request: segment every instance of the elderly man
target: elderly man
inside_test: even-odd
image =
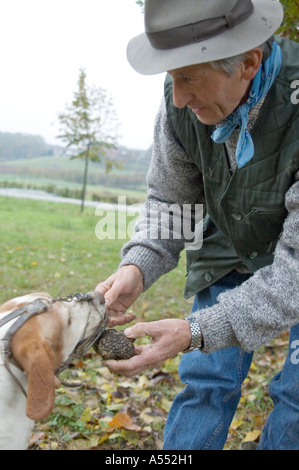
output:
[[[299,449],[299,365],[294,358],[294,349],[299,339],[299,133],[299,106],[291,99],[299,76],[299,45],[283,38],[273,37],[282,20],[282,6],[275,0],[145,0],[145,34],[133,39],[128,46],[128,59],[132,66],[141,74],[153,74],[167,71],[163,98],[155,125],[153,154],[148,176],[148,198],[134,235],[124,248],[122,261],[117,272],[97,287],[105,296],[110,315],[110,324],[124,324],[133,318],[125,311],[144,290],[148,289],[159,277],[175,267],[187,240],[177,237],[149,237],[149,215],[156,211],[156,219],[161,220],[172,204],[182,206],[204,204],[203,243],[201,247],[187,246],[187,276],[185,297],[195,297],[192,313],[185,319],[169,319],[137,324],[125,330],[128,337],[135,338],[147,335],[151,337],[151,345],[137,348],[137,354],[128,361],[111,361],[108,365],[112,371],[132,375],[158,364],[181,351],[185,351],[179,368],[180,378],[187,385],[175,399],[166,424],[164,449],[222,449],[241,394],[241,386],[249,370],[254,349],[290,328],[290,350],[282,372],[272,380],[269,390],[275,406],[265,425],[258,449]],[[175,217],[181,217],[183,210],[173,214],[172,227],[177,227]]]

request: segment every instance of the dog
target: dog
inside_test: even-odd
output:
[[[12,299],[0,307],[0,369],[0,450],[26,450],[34,425],[34,421],[39,421],[47,417],[52,411],[54,404],[55,387],[57,380],[55,373],[72,355],[78,346],[86,343],[89,348],[89,338],[98,337],[107,325],[107,317],[104,298],[98,291],[87,294],[78,294],[71,298],[55,301],[46,293],[34,293]],[[3,319],[10,314],[15,315],[20,309],[25,311],[33,308],[35,302],[41,302],[46,306],[44,312],[31,316],[12,334],[10,342],[10,358],[6,362],[4,351],[5,340],[11,328],[15,328],[17,318],[11,320],[3,326]]]

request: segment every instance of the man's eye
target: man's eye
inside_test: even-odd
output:
[[[185,77],[184,79],[186,84],[194,85],[194,86],[198,84],[200,80],[199,79],[198,77]]]

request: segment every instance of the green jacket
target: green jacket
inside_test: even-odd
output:
[[[201,124],[191,110],[174,108],[172,97],[172,79],[168,75],[165,82],[165,97],[168,114],[168,122],[176,138],[190,156],[202,174],[207,212],[204,221],[203,244],[199,251],[187,251],[187,277],[185,296],[190,297],[216,281],[232,270],[243,264],[253,272],[273,262],[274,251],[287,214],[285,206],[285,194],[295,181],[294,176],[299,166],[298,138],[299,120],[299,106],[292,103],[291,96],[294,91],[291,87],[292,82],[299,79],[299,44],[280,38],[276,38],[283,51],[283,62],[281,70],[266,98],[257,122],[251,134],[254,142],[255,152],[254,158],[242,168],[231,174],[225,145],[215,144],[211,138],[214,127]]]

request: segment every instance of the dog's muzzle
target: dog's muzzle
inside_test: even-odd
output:
[[[83,356],[101,336],[107,327],[108,325],[108,316],[105,307],[105,302],[104,297],[101,293],[97,292],[92,292],[88,293],[76,293],[71,299],[66,301],[71,301],[75,300],[79,302],[91,302],[101,318],[101,320],[93,332],[87,337],[85,337],[86,331],[88,325],[89,317],[88,317],[84,331],[81,340],[77,344],[75,348],[66,361],[63,362],[60,366],[55,372],[57,376],[64,370],[68,368],[71,362],[76,359]],[[104,312],[104,319],[103,317]]]

